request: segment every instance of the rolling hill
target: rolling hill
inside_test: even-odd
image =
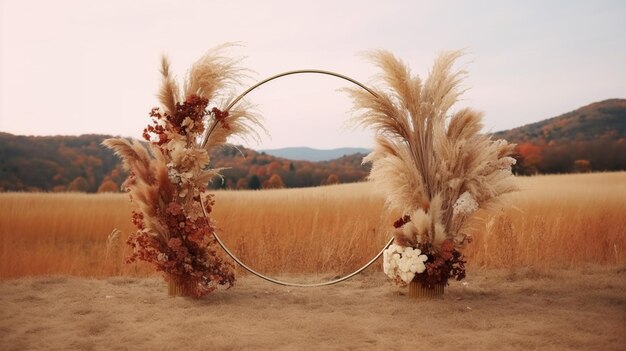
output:
[[[0,191],[63,191],[67,190],[93,192],[100,190],[117,190],[125,177],[120,162],[112,152],[101,145],[101,141],[112,136],[102,135],[58,136],[18,136],[6,133],[0,133]],[[369,167],[361,165],[363,154],[358,153],[320,162],[289,160],[239,146],[214,150],[211,155],[211,166],[216,168],[223,167],[228,169],[223,170],[224,182],[217,180],[210,185],[215,188],[250,188],[254,189],[264,187],[307,187],[327,184],[356,182],[364,179],[369,172]]]
[[[495,133],[494,137],[503,138],[515,143],[530,142],[538,143],[543,142],[557,142],[588,141],[600,138],[607,137],[615,139],[626,138],[626,99],[608,99],[600,102],[596,102],[567,113],[535,123],[508,130]]]
[[[493,137],[502,138],[518,144],[516,148],[518,162],[514,170],[519,174],[584,172],[593,171],[614,171],[626,169],[626,99],[610,99],[590,104],[559,116],[513,129],[496,133]]]
[[[517,174],[558,173],[626,170],[626,99],[610,99],[585,106],[559,116],[517,128],[492,134],[497,138],[503,138],[518,144],[516,150],[518,162],[514,170]],[[118,159],[107,149],[101,146],[101,141],[110,136],[103,135],[57,136],[18,136],[0,132],[0,191],[57,191],[72,190],[92,192],[118,189],[125,176]],[[337,183],[349,183],[363,180],[369,172],[368,166],[361,165],[362,158],[368,150],[350,148],[330,150],[317,150],[304,148],[258,151],[240,147],[218,149],[211,154],[212,167],[226,167],[223,182],[217,181],[211,185],[215,188],[222,188],[305,187]],[[326,161],[301,161],[294,158],[328,159],[336,156],[342,156]],[[270,154],[282,155],[287,157],[278,157]]]

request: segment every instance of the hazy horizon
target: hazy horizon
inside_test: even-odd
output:
[[[484,132],[496,132],[551,118],[594,102],[612,98],[622,98],[626,88],[626,39],[621,22],[626,16],[626,3],[614,1],[499,2],[495,1],[465,2],[331,2],[245,1],[219,2],[147,0],[101,2],[72,0],[47,1],[39,0],[0,0],[0,131],[21,135],[113,134],[138,138],[148,121],[148,111],[158,103],[155,96],[159,83],[158,65],[161,54],[166,53],[172,61],[174,72],[182,78],[188,66],[209,49],[225,42],[239,42],[243,45],[230,51],[233,57],[246,57],[242,65],[256,72],[240,90],[267,76],[292,69],[315,68],[339,72],[369,85],[378,70],[360,55],[367,50],[387,49],[409,64],[413,71],[424,78],[438,53],[445,50],[465,48],[467,54],[458,65],[469,73],[464,85],[469,88],[453,111],[467,105],[484,112]],[[247,96],[265,117],[265,125],[274,138],[265,138],[261,144],[244,144],[256,150],[300,146],[327,149],[342,147],[373,147],[371,132],[343,128],[350,117],[351,104],[348,97],[336,90],[349,86],[335,77],[302,75],[275,80]]]

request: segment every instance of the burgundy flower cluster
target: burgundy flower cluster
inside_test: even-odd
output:
[[[143,132],[144,139],[151,142],[155,142],[160,146],[168,141],[166,129],[169,126],[173,132],[186,136],[191,133],[198,134],[204,132],[204,117],[210,114],[206,109],[208,105],[208,100],[196,95],[190,95],[183,103],[177,102],[174,114],[163,113],[156,107],[151,110],[150,115],[152,118],[152,124],[147,126]],[[225,119],[228,115],[227,111],[223,112],[214,106],[210,113],[213,114],[218,122],[225,124]]]
[[[133,249],[133,253],[128,259],[129,263],[140,260],[152,263],[158,271],[167,273],[169,279],[173,279],[190,287],[190,292],[193,296],[200,297],[213,291],[220,285],[233,286],[235,278],[232,264],[223,260],[218,254],[218,246],[212,234],[214,229],[206,218],[200,217],[193,219],[187,215],[183,206],[173,200],[168,205],[165,213],[160,215],[161,219],[167,226],[169,239],[165,242],[150,234],[146,229],[143,214],[138,211],[133,211],[133,222],[139,231],[129,237],[128,243]],[[211,201],[205,202],[207,213],[210,213],[213,203],[211,195]]]
[[[421,250],[422,254],[426,255],[428,258],[425,263],[426,269],[423,273],[415,275],[414,280],[429,288],[434,288],[435,285],[440,284],[447,285],[449,279],[453,278],[458,281],[464,279],[466,275],[465,268],[466,260],[462,253],[454,248],[454,243],[450,240],[445,240],[437,252],[430,243],[422,244],[418,244],[417,248]]]
[[[158,271],[166,273],[167,278],[184,285],[190,294],[197,298],[213,291],[220,285],[233,286],[235,279],[233,265],[222,258],[219,254],[219,248],[213,235],[214,229],[212,222],[203,215],[202,203],[207,214],[211,213],[214,202],[213,194],[207,194],[204,183],[211,170],[206,169],[208,162],[206,151],[196,142],[205,129],[205,117],[212,118],[223,125],[228,114],[215,108],[211,111],[207,110],[208,100],[192,94],[182,103],[177,103],[175,111],[171,114],[162,112],[157,108],[151,109],[150,116],[153,122],[144,129],[143,136],[151,145],[154,152],[161,154],[168,170],[168,177],[159,185],[160,199],[152,202],[150,212],[133,211],[133,222],[138,231],[129,237],[128,243],[133,249],[133,254],[128,258],[128,262],[145,261],[154,265]],[[126,185],[132,186],[134,177],[132,170]]]
[[[444,240],[437,250],[431,243],[415,243],[400,235],[396,235],[396,242],[401,245],[415,248],[420,250],[422,254],[429,258],[424,262],[426,269],[423,273],[416,274],[413,280],[420,283],[425,287],[432,288],[436,285],[440,284],[447,285],[450,278],[460,281],[465,278],[466,274],[465,268],[466,260],[462,253],[456,249],[453,241],[449,239]],[[410,216],[406,215],[394,222],[394,226],[397,230],[412,220]]]

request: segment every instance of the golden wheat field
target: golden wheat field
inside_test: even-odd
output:
[[[399,214],[384,213],[382,197],[368,182],[306,189],[251,191],[217,191],[213,216],[217,223],[222,239],[242,260],[262,273],[301,273],[342,274],[360,267],[379,252],[389,238],[391,225]],[[531,267],[560,268],[574,268],[588,265],[623,266],[626,260],[626,172],[615,173],[545,176],[518,178],[520,191],[505,197],[505,203],[490,213],[478,213],[469,229],[475,241],[465,249],[471,267],[500,268]],[[133,229],[129,214],[133,206],[125,194],[53,194],[7,193],[0,195],[0,279],[25,276],[55,274],[90,277],[101,277],[119,275],[145,276],[153,274],[151,268],[140,264],[124,264],[128,251],[124,240]],[[110,235],[117,228],[122,234]]]
[[[545,176],[518,178],[520,192],[508,195],[503,204],[489,213],[481,212],[469,227],[475,239],[465,250],[469,260],[468,276],[463,282],[451,282],[442,299],[417,301],[404,296],[406,291],[387,282],[378,263],[346,283],[320,288],[294,288],[272,285],[238,270],[239,278],[234,288],[218,291],[202,299],[168,298],[164,282],[144,264],[125,265],[125,238],[133,229],[129,219],[132,205],[124,194],[93,195],[81,194],[0,194],[0,350],[121,350],[136,349],[303,350],[316,349],[363,350],[394,349],[623,350],[626,340],[626,172],[615,173]],[[384,214],[382,198],[368,182],[308,189],[218,192],[213,214],[225,243],[250,266],[262,272],[297,282],[316,282],[344,274],[368,262],[388,240],[390,225],[398,214]]]

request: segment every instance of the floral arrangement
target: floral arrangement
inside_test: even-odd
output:
[[[510,169],[516,160],[510,157],[514,146],[503,140],[492,140],[489,135],[481,134],[481,114],[469,108],[464,108],[451,114],[447,113],[463,92],[460,85],[466,72],[452,69],[461,52],[445,52],[436,60],[428,78],[424,82],[401,61],[385,50],[371,53],[371,58],[383,72],[380,78],[386,89],[374,88],[374,94],[358,89],[349,89],[358,113],[354,120],[359,124],[373,128],[376,132],[377,147],[363,161],[372,163],[370,178],[386,193],[386,208],[404,213],[394,225],[394,243],[384,251],[383,271],[398,285],[417,283],[429,289],[447,285],[449,279],[462,280],[465,276],[465,259],[461,252],[462,247],[472,240],[465,232],[468,220],[477,210],[494,204],[500,195],[516,190]]]
[[[131,215],[137,231],[129,237],[127,242],[134,250],[127,262],[141,260],[153,264],[157,270],[164,273],[167,280],[183,287],[182,294],[200,297],[213,291],[219,286],[232,286],[235,280],[233,265],[222,258],[213,234],[216,225],[202,212],[210,213],[215,202],[212,194],[208,193],[206,187],[209,181],[219,175],[219,169],[209,169],[209,150],[225,143],[227,138],[234,135],[258,137],[253,128],[259,124],[257,118],[247,110],[247,105],[239,104],[228,112],[224,108],[232,99],[228,88],[239,82],[241,71],[234,61],[220,55],[224,47],[220,47],[209,52],[192,66],[181,89],[170,74],[168,59],[163,58],[161,67],[162,83],[159,95],[162,108],[153,108],[150,113],[151,123],[144,129],[143,136],[148,145],[148,150],[141,142],[122,139],[108,139],[103,142],[120,156],[129,175],[123,186],[139,208]],[[210,108],[210,102],[220,104]]]

